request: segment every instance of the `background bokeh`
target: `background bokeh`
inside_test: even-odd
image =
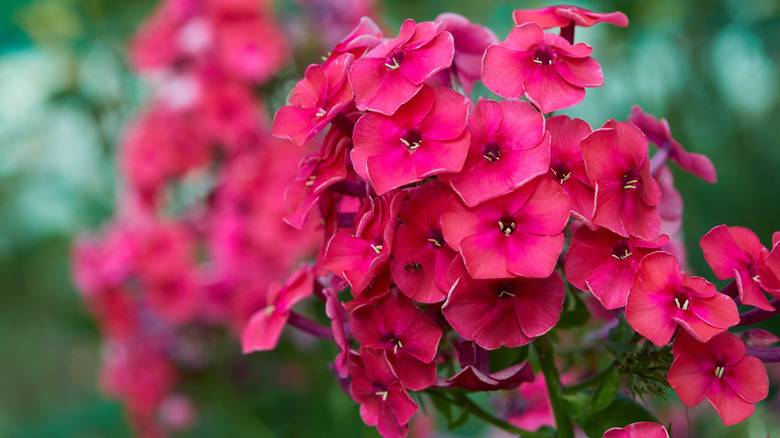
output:
[[[71,282],[68,257],[74,234],[95,229],[112,215],[115,198],[117,139],[125,122],[139,109],[146,92],[142,82],[128,71],[125,44],[142,20],[153,12],[155,0],[3,0],[0,4],[0,437],[123,437],[131,434],[119,404],[101,397],[97,383],[100,352],[99,334]],[[677,185],[685,201],[684,230],[692,271],[721,286],[703,260],[697,240],[712,227],[724,223],[749,227],[769,246],[772,233],[780,228],[780,2],[769,0],[625,1],[571,2],[596,11],[623,10],[630,18],[628,29],[604,25],[577,31],[576,40],[589,42],[606,75],[604,88],[590,89],[583,104],[561,112],[584,119],[596,128],[612,117],[624,121],[633,105],[669,120],[674,137],[690,151],[708,154],[718,170],[718,184],[712,185],[674,169]],[[326,367],[336,349],[299,339],[294,347],[287,341],[277,352],[238,357],[238,345],[223,345],[223,362],[197,378],[198,424],[184,436],[376,436],[375,430],[361,425],[356,405],[341,393]],[[511,10],[551,5],[540,1],[388,0],[380,2],[380,14],[389,29],[397,29],[405,17],[428,21],[443,11],[457,12],[493,29],[503,41],[511,26]],[[777,406],[763,402],[754,418],[721,436],[750,437],[778,433]],[[299,59],[282,73],[287,77],[277,100],[268,102],[274,111],[305,66],[318,58]],[[706,424],[693,436],[719,436],[724,433],[716,418],[711,431]],[[225,369],[245,376],[241,388],[224,376]],[[276,2],[281,21],[294,12],[283,1]],[[457,433],[467,435],[477,426],[470,425]]]

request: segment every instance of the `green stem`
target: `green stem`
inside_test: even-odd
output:
[[[562,388],[562,394],[567,395],[573,395],[585,389],[595,386],[601,382],[618,364],[617,362],[614,362],[603,370],[596,374],[574,385]]]
[[[558,370],[555,364],[552,345],[547,337],[545,336],[539,338],[533,343],[539,356],[541,368],[545,378],[550,402],[556,422],[558,432],[556,438],[573,438],[574,436],[572,424],[562,397],[562,390]]]
[[[450,403],[466,410],[470,413],[491,424],[501,429],[513,434],[518,434],[522,438],[551,438],[550,434],[539,432],[535,432],[522,429],[496,417],[483,409],[475,403],[465,394],[460,392],[448,390],[449,391],[436,390],[431,388],[427,391],[435,391],[444,397]]]

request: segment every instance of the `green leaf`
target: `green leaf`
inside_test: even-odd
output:
[[[658,420],[644,407],[627,397],[619,394],[606,408],[596,412],[579,412],[573,416],[574,421],[583,429],[588,437],[600,438],[605,431],[613,427],[624,427],[629,424],[637,422],[648,421],[658,423]]]
[[[572,328],[582,326],[587,322],[591,314],[591,312],[586,309],[576,309],[572,310],[565,310],[561,312],[560,319],[556,327],[561,328]]]
[[[469,411],[464,409],[458,419],[455,420],[455,421],[448,424],[448,430],[452,430],[461,426],[467,421],[469,412],[467,412]]]
[[[615,399],[620,388],[622,379],[620,374],[617,369],[612,368],[593,393],[591,397],[590,412],[598,412],[608,407]]]

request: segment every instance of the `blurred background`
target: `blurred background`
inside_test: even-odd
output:
[[[126,48],[132,34],[157,5],[155,0],[2,0],[0,8],[0,437],[124,437],[132,434],[119,403],[101,396],[97,380],[101,353],[99,332],[72,283],[68,260],[74,235],[96,229],[113,215],[117,182],[117,140],[126,122],[139,110],[148,92],[143,82],[129,71]],[[723,287],[703,260],[698,241],[710,228],[723,223],[751,228],[767,246],[780,222],[780,1],[701,0],[693,1],[661,0],[652,2],[622,1],[571,2],[598,12],[624,11],[631,21],[628,29],[604,25],[577,31],[576,40],[589,42],[605,73],[605,87],[588,90],[584,103],[561,113],[581,117],[597,128],[611,118],[624,121],[634,104],[670,123],[673,136],[689,151],[709,155],[719,175],[714,186],[674,168],[676,182],[685,202],[683,229],[692,271]],[[337,352],[332,346],[309,345],[301,340],[296,348],[285,342],[277,352],[240,357],[238,344],[223,346],[225,361],[199,377],[196,387],[198,420],[183,436],[376,436],[376,431],[361,424],[356,404],[341,393],[326,366]],[[393,35],[405,18],[427,21],[448,10],[493,29],[502,41],[512,26],[511,12],[517,8],[535,8],[553,5],[541,1],[385,0],[378,3],[378,13]],[[776,407],[768,401],[759,404],[757,415],[723,435],[700,428],[701,436],[763,436],[777,430]],[[274,112],[306,66],[323,55],[303,52],[282,74],[283,93],[267,102]],[[238,388],[225,384],[221,369],[251,374],[251,386]],[[275,5],[280,23],[293,19],[296,9],[279,0]],[[468,426],[455,432],[468,437],[478,426]]]

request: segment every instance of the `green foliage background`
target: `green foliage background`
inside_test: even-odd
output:
[[[155,6],[152,0],[3,0],[0,11],[0,437],[119,437],[131,435],[119,404],[101,398],[95,381],[100,355],[98,333],[71,282],[68,263],[69,247],[74,233],[95,229],[111,216],[114,201],[116,140],[124,124],[143,102],[145,87],[128,71],[123,50],[130,35]],[[724,223],[752,228],[768,246],[772,232],[780,230],[780,12],[780,3],[774,0],[616,1],[572,2],[597,11],[624,10],[632,23],[627,29],[604,25],[577,31],[576,40],[589,42],[605,73],[605,87],[590,90],[584,103],[563,113],[583,118],[595,128],[610,118],[624,120],[634,104],[669,120],[674,137],[689,150],[709,155],[718,170],[719,183],[712,185],[675,170],[677,185],[685,201],[684,229],[692,271],[721,286],[703,260],[697,240],[714,226]],[[287,342],[278,352],[239,357],[237,345],[224,345],[213,368],[192,379],[193,390],[198,394],[200,421],[186,436],[376,436],[375,430],[361,426],[356,405],[341,393],[325,366],[336,352],[331,346],[314,346],[300,351]],[[505,1],[477,2],[472,0],[384,1],[380,6],[389,29],[394,33],[405,17],[428,21],[443,11],[457,12],[494,29],[502,40],[510,30],[512,9],[548,6],[553,3]],[[777,419],[769,413],[778,410],[765,401],[751,421],[726,431],[716,419],[699,426],[692,436],[764,436],[778,432]],[[318,58],[313,53],[285,71],[290,87],[308,63]],[[290,6],[277,1],[281,17],[294,13]],[[479,426],[471,424],[457,433],[475,434]]]

